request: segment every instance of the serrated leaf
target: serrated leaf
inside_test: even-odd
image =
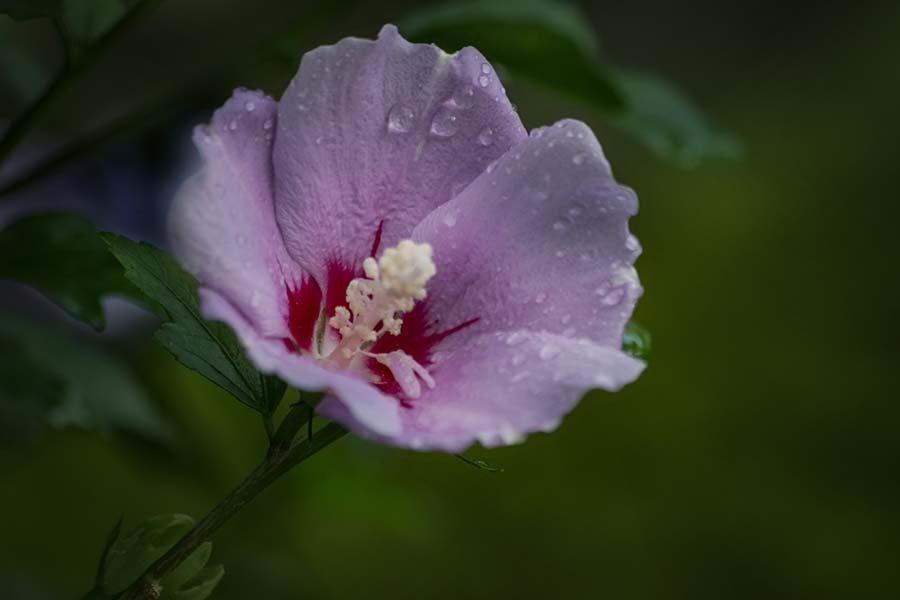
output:
[[[111,256],[92,223],[83,217],[71,214],[53,213],[22,218],[0,231],[0,278],[14,280],[36,288],[74,317],[101,331],[106,324],[100,298],[109,294],[137,297],[137,292],[123,275],[121,265]]]
[[[50,17],[54,17],[58,16],[61,10],[62,0],[0,0],[0,14],[5,14],[16,20],[25,20],[35,18]]]
[[[653,150],[662,156],[672,159],[684,166],[694,166],[704,158],[737,158],[740,154],[740,145],[734,137],[714,129],[699,109],[682,93],[671,85],[656,77],[627,70],[616,70],[613,75],[615,82],[625,98],[627,109],[618,120],[619,124],[640,139]]]
[[[204,569],[193,579],[186,584],[182,589],[175,593],[174,600],[204,600],[210,596],[217,586],[223,577],[225,572],[223,565],[215,565]]]
[[[457,3],[429,7],[413,13],[400,22],[400,32],[415,41],[430,42],[449,50],[471,45],[477,48],[492,62],[503,66],[513,78],[520,78],[548,87],[605,112],[616,112],[623,108],[623,99],[598,60],[598,47],[595,33],[584,24],[589,21],[573,7],[561,3],[538,0],[488,0]]]
[[[637,322],[632,320],[627,323],[623,338],[622,350],[626,353],[636,358],[646,361],[650,358],[652,347],[652,340],[649,331]]]
[[[151,439],[164,440],[168,435],[168,430],[144,391],[135,379],[127,365],[118,358],[89,343],[74,340],[60,332],[15,315],[0,312],[0,353],[9,376],[4,378],[4,386],[14,385],[23,387],[42,385],[38,380],[58,382],[57,396],[42,416],[42,422],[58,428],[73,426],[108,433],[125,431],[138,434]]]
[[[170,549],[186,534],[192,529],[195,523],[191,516],[180,514],[165,514],[152,517],[136,528],[115,540],[107,553],[104,568],[104,575],[100,588],[107,593],[116,593],[123,590],[143,574],[148,567]]]
[[[73,41],[79,44],[88,44],[103,35],[127,12],[128,6],[124,0],[62,0],[61,17],[65,25],[67,33]]]
[[[184,365],[194,370],[223,388],[244,404],[264,414],[273,414],[285,390],[285,384],[276,378],[261,375],[247,359],[234,333],[223,323],[205,321],[200,313],[197,281],[164,252],[147,243],[137,243],[115,234],[102,234],[111,252],[125,269],[125,277],[161,308],[161,315],[166,321],[156,333],[156,339]]]

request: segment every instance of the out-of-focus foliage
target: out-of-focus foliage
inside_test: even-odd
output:
[[[39,432],[43,423],[57,428],[75,427],[108,433],[125,432],[139,435],[150,439],[163,440],[168,437],[168,431],[144,390],[123,361],[100,349],[71,338],[54,329],[8,313],[0,313],[0,360],[3,364],[0,391],[4,405],[0,410],[0,430],[18,434]],[[13,400],[15,393],[28,394]]]
[[[113,254],[125,269],[125,276],[152,301],[157,304],[165,321],[156,334],[157,340],[164,346],[184,365],[195,370],[223,388],[244,404],[265,415],[275,413],[286,386],[277,378],[261,375],[249,362],[233,332],[224,324],[207,322],[200,314],[197,281],[172,260],[166,253],[146,243],[136,243],[121,236],[104,233],[104,238]]]
[[[165,514],[152,517],[133,530],[125,534],[121,533],[121,521],[113,528],[101,558],[94,587],[83,600],[110,600],[138,578],[150,565],[164,554],[196,524],[190,516],[179,514]],[[207,566],[212,550],[212,543],[204,542],[182,564],[162,579],[160,600],[204,600],[209,597],[224,575],[223,565]]]
[[[25,20],[34,18],[49,17],[53,17],[58,15],[62,5],[63,0],[0,0],[0,15],[8,15],[14,19],[19,20]]]
[[[66,214],[48,214],[26,217],[0,230],[0,279],[9,278],[37,288],[74,317],[86,322],[99,331],[105,326],[104,312],[100,300],[103,295],[114,294],[140,298],[136,290],[124,277],[122,267],[110,253],[91,222],[82,217]]]
[[[60,17],[70,40],[78,44],[88,44],[98,38],[109,30],[127,11],[131,2],[124,0],[63,0],[62,9]]]
[[[401,22],[401,31],[417,41],[433,42],[446,49],[474,46],[512,77],[541,85],[589,106],[634,135],[654,151],[685,166],[692,166],[707,157],[735,157],[739,147],[733,136],[715,130],[700,111],[678,90],[659,79],[616,67],[601,58],[597,36],[582,13],[572,6],[551,0],[524,0],[516,2],[501,0],[477,1],[442,4],[414,12]]]

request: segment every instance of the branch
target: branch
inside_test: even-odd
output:
[[[194,552],[199,545],[208,540],[215,532],[261,492],[285,473],[344,435],[347,431],[335,423],[330,423],[308,439],[284,451],[270,451],[262,462],[233,490],[222,500],[189,532],[165,554],[155,562],[131,585],[117,596],[115,600],[155,600],[160,596],[160,580]]]

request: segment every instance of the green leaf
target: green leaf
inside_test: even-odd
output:
[[[187,583],[199,575],[206,565],[212,553],[212,542],[204,542],[186,559],[178,566],[162,579],[162,594],[159,600],[172,600],[176,597],[176,593]]]
[[[63,0],[61,16],[68,35],[73,42],[84,45],[91,43],[109,30],[128,11],[128,4],[123,0]]]
[[[737,158],[742,150],[735,137],[714,129],[705,117],[686,96],[669,84],[655,77],[626,70],[615,70],[614,75],[615,82],[625,98],[627,109],[618,120],[618,124],[633,134],[661,156],[672,159],[684,166],[694,166],[704,158]]]
[[[622,348],[624,352],[636,358],[646,361],[650,358],[652,349],[651,338],[649,331],[637,322],[632,320],[627,323],[624,334]]]
[[[16,20],[22,20],[45,17],[56,17],[60,12],[62,0],[0,0],[0,14],[5,14]]]
[[[155,336],[181,363],[206,377],[227,391],[244,404],[264,414],[273,414],[285,390],[285,384],[276,378],[263,376],[249,362],[233,332],[223,323],[205,321],[200,314],[197,282],[164,252],[146,243],[137,243],[115,234],[102,234],[111,251],[125,269],[125,277],[160,307],[160,313],[165,322]]]
[[[400,32],[415,41],[432,42],[445,49],[453,49],[470,45],[479,49],[491,62],[503,66],[513,78],[521,78],[550,88],[605,112],[619,112],[623,107],[623,99],[598,60],[598,49],[595,33],[585,25],[588,20],[574,8],[561,3],[538,0],[486,0],[441,5],[420,10],[400,22]]]
[[[126,364],[118,358],[86,342],[79,342],[57,331],[16,315],[0,313],[0,350],[4,374],[0,379],[8,397],[12,394],[18,400],[11,405],[21,407],[10,416],[9,426],[15,427],[33,421],[35,411],[40,411],[40,422],[59,428],[72,426],[106,433],[131,432],[151,439],[165,440],[170,433]]]
[[[175,593],[174,600],[204,600],[210,596],[224,576],[224,566],[220,565],[216,565],[202,570],[199,575],[186,584],[182,589]]]
[[[99,586],[105,593],[116,593],[122,591],[139,577],[154,562],[162,556],[193,528],[194,520],[189,516],[181,514],[164,514],[150,518],[141,525],[123,536],[119,536],[113,543],[106,554],[103,570],[104,576]]]
[[[48,67],[39,60],[30,45],[5,32],[0,37],[0,85],[16,99],[15,106],[7,106],[5,111],[9,113],[20,106],[33,101],[50,80],[51,74]]]
[[[109,294],[117,294],[139,298],[137,291],[124,277],[121,266],[111,255],[90,221],[80,216],[59,213],[25,217],[0,231],[0,278],[15,280],[35,287],[73,316],[100,330],[106,325],[100,297]]]
[[[4,358],[0,363],[0,441],[30,439],[44,430],[46,414],[61,400],[63,385],[53,372],[42,364],[34,360],[28,355],[26,346],[18,339],[0,332],[0,349]]]

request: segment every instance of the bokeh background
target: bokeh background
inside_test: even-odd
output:
[[[734,134],[744,148],[739,159],[710,158],[686,167],[652,152],[596,111],[535,86],[509,81],[506,88],[529,129],[571,115],[593,125],[620,180],[638,190],[643,208],[631,224],[645,250],[637,266],[647,291],[635,315],[653,334],[653,354],[643,378],[616,395],[591,393],[553,435],[535,434],[523,445],[468,454],[504,467],[500,474],[479,471],[450,456],[399,451],[346,438],[276,484],[215,537],[214,558],[227,572],[214,599],[369,598],[843,598],[900,596],[900,444],[898,432],[898,318],[897,153],[900,130],[900,8],[897,3],[701,2],[581,2],[581,10],[601,39],[603,56],[620,65],[649,70],[679,84],[716,126]],[[417,2],[182,1],[162,3],[70,90],[16,156],[28,154],[119,121],[125,131],[0,204],[4,221],[14,206],[81,205],[100,225],[158,241],[166,203],[180,177],[195,165],[188,132],[239,84],[279,95],[304,50],[350,35],[369,36],[423,6]],[[130,364],[171,431],[165,443],[67,428],[0,444],[0,598],[75,598],[90,588],[106,534],[121,514],[132,525],[156,513],[183,512],[199,517],[255,464],[266,446],[258,416],[179,364],[151,341],[152,319],[116,303],[111,332],[98,338],[73,325],[38,297],[7,284],[0,291],[5,313],[29,313],[85,344],[105,346]],[[0,17],[4,59],[14,45],[28,47],[34,67],[3,81],[0,119],[12,119],[41,82],[41,68],[54,62],[52,30],[42,21],[16,23]]]

